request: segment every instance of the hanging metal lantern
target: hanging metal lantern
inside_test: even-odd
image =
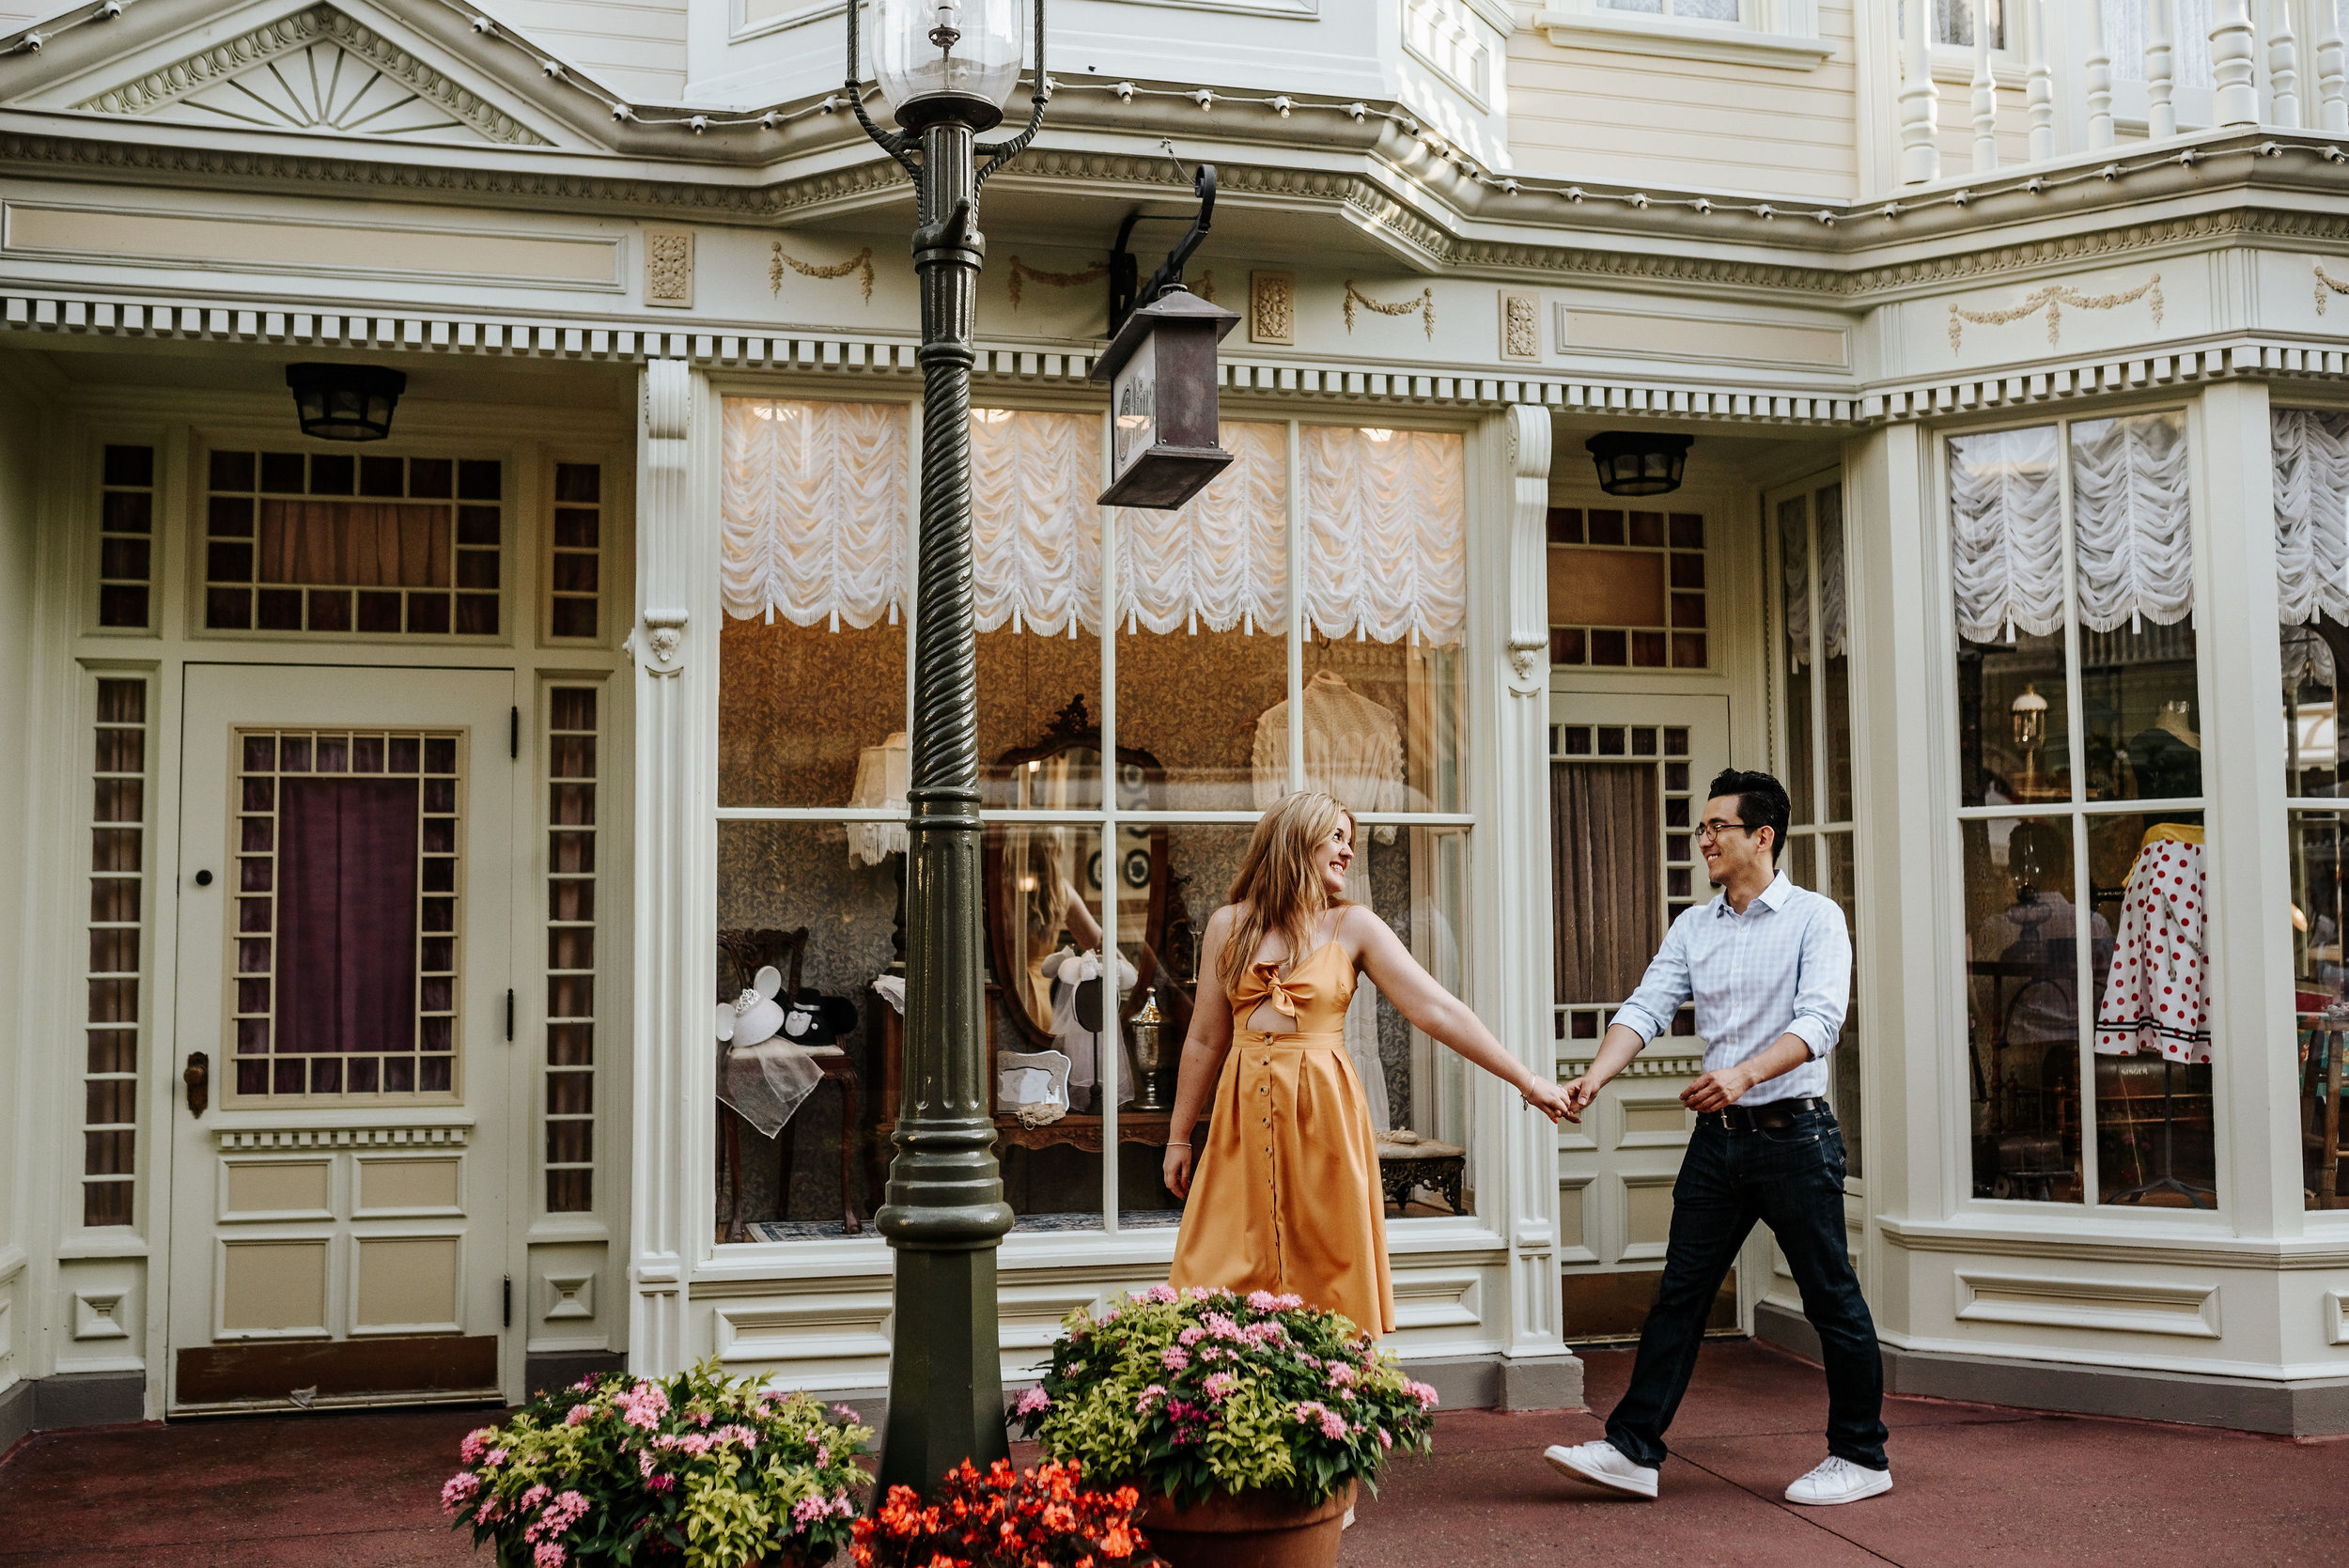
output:
[[[366,442],[385,439],[389,434],[393,411],[407,384],[405,373],[369,365],[307,362],[288,366],[286,382],[295,396],[300,425],[305,435],[333,442]]]
[[[1590,438],[1585,443],[1594,459],[1601,490],[1611,496],[1654,496],[1678,489],[1682,484],[1688,452],[1694,439],[1688,436],[1634,431],[1603,433]]]
[[[1234,458],[1219,445],[1217,346],[1238,320],[1237,315],[1197,298],[1177,286],[1131,312],[1088,378],[1112,386],[1112,484],[1098,498],[1099,504],[1159,509],[1177,509],[1203,489]]]

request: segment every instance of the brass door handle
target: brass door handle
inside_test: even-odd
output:
[[[209,1056],[201,1050],[190,1053],[182,1075],[188,1108],[192,1115],[200,1118],[206,1111],[209,1102]]]

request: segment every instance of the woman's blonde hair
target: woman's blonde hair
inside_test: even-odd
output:
[[[1234,926],[1223,948],[1219,968],[1226,994],[1235,993],[1267,934],[1277,929],[1286,938],[1289,966],[1308,956],[1319,918],[1341,900],[1330,899],[1314,864],[1313,853],[1344,822],[1352,827],[1353,815],[1330,794],[1302,790],[1283,797],[1260,819],[1227,898],[1235,908]]]

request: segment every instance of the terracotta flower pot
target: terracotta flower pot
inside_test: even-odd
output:
[[[1357,1487],[1351,1481],[1319,1504],[1306,1505],[1261,1494],[1218,1495],[1190,1508],[1177,1508],[1162,1496],[1151,1498],[1137,1519],[1153,1548],[1174,1568],[1331,1568],[1337,1560],[1345,1516],[1354,1504]]]

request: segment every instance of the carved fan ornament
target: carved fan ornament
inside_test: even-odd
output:
[[[76,110],[103,115],[151,117],[232,129],[329,132],[398,139],[480,141],[507,145],[548,146],[552,143],[395,43],[327,5],[316,5],[74,104]]]

